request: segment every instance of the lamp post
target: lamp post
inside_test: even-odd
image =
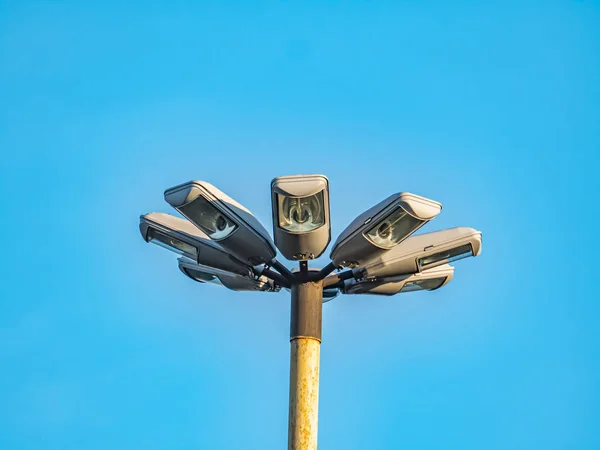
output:
[[[288,450],[311,450],[317,447],[320,348],[322,323],[322,304],[334,298],[338,293],[387,295],[424,290],[435,290],[449,283],[455,271],[448,263],[470,256],[477,256],[481,249],[481,233],[471,228],[457,228],[413,236],[414,232],[442,211],[440,203],[409,193],[394,194],[361,214],[342,232],[334,244],[330,256],[331,262],[321,269],[309,268],[308,262],[322,256],[331,239],[329,196],[329,181],[324,175],[296,175],[275,178],[271,184],[274,242],[266,230],[249,210],[210,184],[202,181],[193,181],[165,190],[165,200],[187,219],[183,219],[160,213],[150,213],[140,217],[140,230],[144,239],[179,254],[179,268],[187,276],[197,282],[219,284],[231,290],[246,291],[278,292],[282,287],[291,292],[290,335],[290,374]],[[277,248],[286,259],[298,262],[298,269],[291,271],[276,258]]]

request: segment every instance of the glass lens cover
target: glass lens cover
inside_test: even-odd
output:
[[[410,292],[422,290],[431,290],[439,288],[443,284],[447,277],[439,277],[437,278],[411,281],[406,283],[403,287],[400,292]]]
[[[148,228],[148,236],[149,242],[151,242],[169,250],[197,261],[197,248],[189,244],[172,237],[162,232],[152,228]]]
[[[365,237],[374,244],[380,247],[387,249],[392,248],[409,236],[425,222],[415,218],[406,212],[401,208],[397,208],[388,215],[379,221],[372,227],[364,233]]]
[[[468,257],[473,256],[473,252],[471,244],[467,244],[446,250],[418,259],[418,264],[421,268],[429,266],[435,266],[452,262]]]
[[[337,289],[324,289],[322,295],[323,299],[332,299],[338,296],[339,292],[339,290]]]
[[[200,196],[194,200],[184,205],[177,208],[181,213],[208,235],[211,239],[216,240],[224,239],[232,233],[237,228],[236,224],[223,214],[219,210],[203,197]]]
[[[185,271],[190,277],[199,282],[208,282],[216,284],[221,284],[219,279],[214,275],[206,273],[201,271],[188,268],[185,268]]]
[[[322,190],[316,194],[311,196],[299,198],[289,197],[277,194],[279,227],[287,231],[301,233],[308,232],[318,228],[325,224],[325,208]]]

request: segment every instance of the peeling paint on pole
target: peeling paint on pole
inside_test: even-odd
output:
[[[312,338],[299,338],[291,341],[291,353],[289,423],[288,450],[310,450],[317,449],[319,377],[320,342]]]
[[[292,287],[290,340],[291,340],[290,382],[288,450],[317,450],[318,422],[319,372],[322,316],[322,281],[297,284]]]

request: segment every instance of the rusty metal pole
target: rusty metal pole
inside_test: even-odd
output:
[[[292,285],[290,340],[291,344],[290,385],[288,435],[288,450],[317,450],[318,412],[319,373],[322,315],[322,281],[297,284]]]

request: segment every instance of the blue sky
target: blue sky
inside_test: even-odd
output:
[[[191,282],[177,270],[175,255],[144,243],[137,228],[139,215],[151,211],[171,212],[162,195],[165,188],[194,178],[209,181],[248,207],[270,229],[269,181],[277,175],[320,172],[330,177],[333,238],[358,214],[395,191],[410,191],[443,202],[443,212],[422,231],[469,225],[484,232],[482,256],[457,262],[454,281],[439,291],[388,297],[342,296],[324,307],[319,448],[370,449],[596,449],[600,447],[600,293],[596,271],[600,148],[600,3],[594,1],[496,2],[173,2],[0,2],[0,197],[2,264],[0,288],[0,449],[284,449],[287,437],[289,300],[286,294],[237,293]]]

